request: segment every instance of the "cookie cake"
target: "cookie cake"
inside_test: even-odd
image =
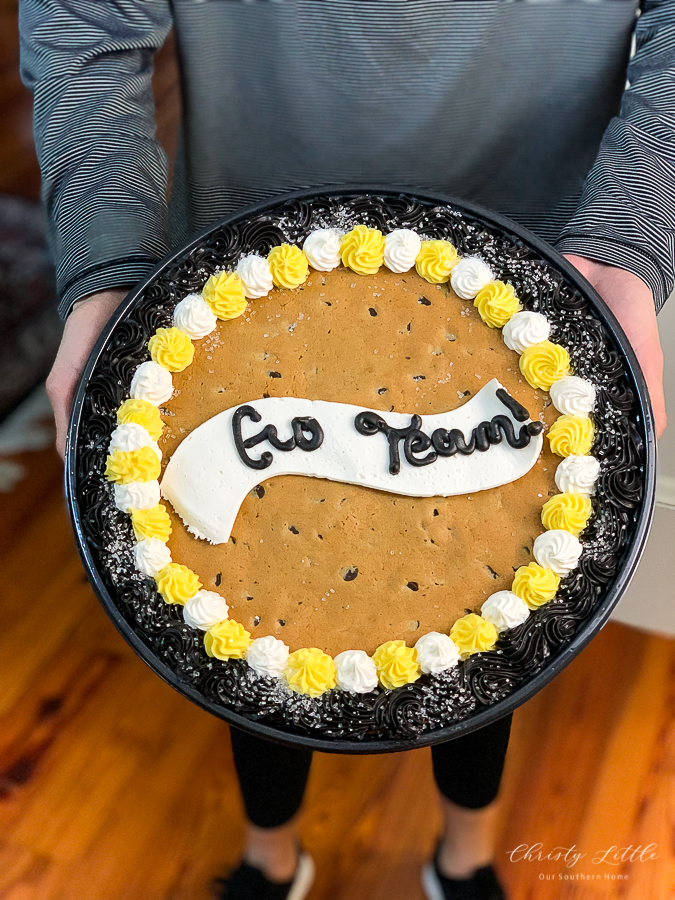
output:
[[[120,323],[121,335],[108,351],[108,365],[124,372],[101,413],[86,488],[95,502],[99,550],[104,570],[135,630],[193,691],[251,719],[331,739],[414,738],[465,717],[507,695],[573,635],[615,573],[642,495],[643,444],[634,420],[634,396],[610,336],[580,293],[524,243],[457,210],[404,198],[366,197],[295,202],[211,236],[144,292],[144,301]],[[98,385],[110,393],[110,373],[100,373]]]

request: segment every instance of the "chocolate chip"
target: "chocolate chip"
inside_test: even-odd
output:
[[[422,375],[415,375],[417,376],[413,376],[413,380],[416,381],[422,380],[426,380],[426,376]]]
[[[236,545],[236,539],[232,534],[230,537],[231,542],[232,540],[233,545]]]
[[[369,312],[372,317],[374,317],[378,315],[377,311],[375,309],[371,307],[370,309],[369,307]]]
[[[272,378],[280,378],[282,377],[280,372],[274,371],[268,371],[268,376]]]
[[[386,388],[381,388],[377,389],[377,394],[381,395],[387,392],[388,389]]]
[[[247,602],[253,600],[253,597],[248,595],[246,597]]]
[[[220,572],[216,574],[215,581],[215,586],[220,586],[222,581],[222,573]]]
[[[439,511],[436,509],[433,510],[433,515],[435,516],[439,516]]]
[[[352,581],[357,577],[358,573],[358,567],[350,567],[346,569],[343,569],[341,573],[344,581],[348,582]]]
[[[431,305],[431,301],[427,298],[423,296],[419,296],[421,297],[418,297],[418,303],[425,306],[429,306]]]
[[[270,394],[267,392],[263,392],[263,393],[262,397],[266,399],[270,397]]]
[[[278,622],[280,626],[285,626],[286,622],[286,621],[282,619],[278,619]]]
[[[500,576],[498,574],[491,566],[487,565],[486,567],[490,573],[493,578],[496,579]]]
[[[411,581],[406,584],[408,589],[415,592],[419,590],[419,585],[417,582]]]
[[[293,525],[289,525],[288,528],[288,530],[292,533],[296,535],[299,534],[299,533],[298,529],[294,526]]]
[[[471,391],[469,390],[467,390],[463,392],[463,396],[469,396],[471,393]]]
[[[256,496],[261,499],[265,494],[265,490],[263,486],[261,485],[256,485],[253,489],[253,494],[254,492]]]
[[[408,324],[406,328],[409,333],[410,333],[411,329],[411,323],[408,323]]]
[[[253,620],[253,625],[256,626],[260,623],[260,618],[259,616],[255,616]]]

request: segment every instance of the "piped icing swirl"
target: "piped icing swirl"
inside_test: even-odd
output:
[[[503,327],[502,334],[504,342],[508,348],[521,354],[528,348],[547,340],[550,335],[550,324],[547,318],[540,313],[526,310],[515,313]]]
[[[323,228],[310,233],[303,243],[302,249],[310,264],[315,270],[325,272],[331,271],[338,266],[341,260],[340,253],[340,237],[335,229]]]
[[[557,455],[563,457],[574,455],[585,455],[589,454],[593,445],[595,432],[593,424],[589,417],[562,415],[552,425],[547,436],[549,440],[551,451]]]
[[[229,618],[212,626],[204,635],[204,647],[208,656],[217,658],[221,660],[242,659],[245,655],[251,641],[250,633],[239,623]]]
[[[159,327],[148,343],[148,348],[153,361],[165,368],[170,372],[175,373],[181,372],[191,364],[194,356],[194,346],[188,335],[176,327],[166,328]]]
[[[482,604],[481,614],[485,620],[493,624],[500,633],[510,628],[514,628],[526,621],[529,615],[529,606],[513,591],[503,590],[494,593]]]
[[[447,240],[423,240],[415,262],[417,273],[427,281],[433,284],[447,283],[450,279],[452,270],[459,262],[459,256],[455,247]]]
[[[447,634],[436,632],[429,632],[418,639],[415,645],[415,650],[417,654],[417,658],[421,671],[426,674],[439,674],[457,665],[460,659],[459,651],[456,645]]]
[[[128,422],[116,427],[111,436],[109,446],[109,451],[111,454],[117,451],[127,452],[135,450],[139,450],[147,446],[151,447],[161,461],[162,455],[161,451],[155,440],[154,441],[146,428],[134,422]]]
[[[115,450],[107,457],[105,474],[107,479],[119,485],[127,485],[132,482],[139,482],[156,481],[160,475],[161,467],[160,461],[154,449],[150,446],[146,446],[139,449],[126,452]]]
[[[555,595],[559,585],[559,576],[551,569],[546,568],[535,562],[531,562],[526,566],[521,566],[515,574],[512,588],[513,592],[523,600],[529,608],[535,609],[542,605],[551,601]]]
[[[340,243],[340,252],[343,265],[360,274],[375,274],[384,262],[385,240],[381,231],[362,225],[357,225],[343,236]]]
[[[134,481],[127,484],[114,484],[114,497],[116,507],[124,512],[128,512],[132,509],[150,509],[159,504],[161,497],[158,480],[144,482]]]
[[[274,285],[271,271],[267,260],[255,255],[248,255],[241,259],[237,266],[236,271],[242,281],[246,299],[258,299],[267,295],[272,289]]]
[[[217,318],[211,308],[200,294],[194,293],[188,295],[178,303],[174,311],[173,321],[175,326],[193,340],[198,340],[204,338],[216,328]]]
[[[202,291],[202,296],[208,307],[215,316],[222,320],[228,320],[239,317],[245,310],[247,305],[246,298],[250,295],[245,292],[245,283],[238,269],[236,273],[224,271],[217,272],[208,279]]]
[[[376,689],[378,684],[378,678],[376,664],[363,650],[348,650],[342,652],[335,657],[336,675],[336,684],[339,689],[360,694],[370,692]]]
[[[594,409],[596,398],[596,390],[593,384],[584,378],[573,375],[566,375],[551,385],[550,392],[552,401],[556,409],[561,413],[565,415],[581,417],[588,416]]]
[[[145,401],[156,406],[160,406],[168,401],[173,393],[172,375],[169,371],[153,361],[149,360],[140,364],[134,372],[130,388],[130,398]]]
[[[155,539],[163,542],[167,542],[172,532],[171,520],[164,504],[160,503],[158,505],[149,509],[131,509],[131,517],[133,530],[138,542],[147,539]]]
[[[482,289],[495,278],[489,266],[481,259],[473,257],[464,257],[452,269],[450,282],[452,288],[459,298],[466,300],[473,300]]]
[[[183,616],[185,623],[191,627],[205,631],[228,618],[229,608],[223,597],[216,592],[200,589],[192,596],[188,598],[183,608]]]
[[[476,653],[489,650],[495,645],[497,638],[497,630],[494,624],[483,617],[474,613],[469,613],[455,621],[450,632],[450,637],[456,645],[462,658],[465,659]]]
[[[568,351],[560,345],[547,340],[533,346],[525,348],[520,357],[520,370],[528,382],[533,387],[548,391],[554,383],[568,374],[570,367],[570,360]]]
[[[168,565],[172,562],[171,552],[164,542],[155,538],[144,538],[137,543],[134,547],[134,560],[136,568],[143,574],[154,579],[162,568]]]
[[[287,666],[290,651],[286,644],[272,635],[268,635],[253,640],[247,650],[246,659],[249,666],[259,675],[272,678],[282,678]]]
[[[561,493],[550,498],[542,508],[541,518],[544,526],[547,530],[561,529],[568,531],[577,537],[584,529],[592,512],[592,505],[589,497],[578,493]]]
[[[421,672],[417,657],[416,650],[407,646],[403,640],[392,640],[384,643],[377,648],[373,656],[381,686],[386,689],[394,689],[416,681],[420,676]]]
[[[564,493],[577,493],[591,496],[595,495],[595,486],[599,476],[600,468],[600,462],[592,455],[569,455],[558,464],[555,474],[555,482],[560,491]]]
[[[541,534],[534,540],[533,555],[539,565],[554,572],[561,577],[568,575],[578,564],[583,548],[579,539],[568,531],[559,529],[552,529]]]
[[[117,411],[117,422],[121,425],[131,423],[139,424],[148,432],[152,440],[157,440],[162,433],[163,425],[158,408],[152,403],[145,400],[132,398],[124,401]]]
[[[184,605],[187,600],[195,594],[202,586],[196,574],[186,566],[173,562],[161,569],[157,574],[156,579],[157,589],[167,603]]]
[[[336,686],[336,670],[334,660],[318,648],[303,648],[289,655],[285,672],[288,685],[293,692],[307,694],[312,697],[317,697]]]
[[[421,240],[417,234],[410,229],[396,229],[385,235],[384,248],[384,263],[390,271],[399,274],[409,271],[414,265],[421,248]]]
[[[506,325],[513,315],[521,309],[520,302],[512,285],[499,281],[493,281],[480,290],[474,300],[474,305],[478,310],[482,320],[491,328],[500,328]]]
[[[287,243],[283,243],[272,248],[268,255],[268,263],[272,276],[273,283],[278,287],[289,289],[295,288],[305,282],[309,274],[308,261],[304,253],[296,246]]]

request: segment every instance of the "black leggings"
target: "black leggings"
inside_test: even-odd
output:
[[[292,819],[301,806],[311,764],[312,750],[287,747],[255,737],[238,729],[230,728],[234,759],[248,819],[255,825],[262,828],[276,827]],[[509,738],[512,715],[508,716],[467,735],[432,747],[433,772],[439,790],[448,799],[465,808],[478,809],[487,805],[495,799],[499,788]]]

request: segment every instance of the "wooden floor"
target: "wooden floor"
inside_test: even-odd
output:
[[[137,659],[106,618],[87,584],[75,550],[62,499],[60,464],[51,450],[21,458],[31,473],[8,495],[0,495],[0,900],[207,900],[210,879],[236,862],[240,848],[242,815],[225,726],[178,696]],[[670,900],[675,897],[675,644],[610,624],[558,679],[516,714],[504,785],[497,866],[513,900]],[[419,869],[434,845],[439,825],[428,750],[390,756],[358,758],[325,755],[316,757],[302,823],[303,840],[319,866],[312,900],[419,900]],[[17,75],[16,0],[0,0],[0,189],[32,198],[38,194],[39,176],[32,146],[30,100]],[[155,81],[160,136],[170,152],[178,114],[176,70],[170,47],[161,54]],[[541,855],[558,855],[559,859],[535,859],[539,845]],[[656,846],[644,853],[622,849]],[[585,855],[572,866],[574,852]]]
[[[236,862],[240,847],[242,812],[231,759],[226,726],[182,699],[139,661],[110,624],[85,581],[62,501],[59,464],[52,450],[20,458],[31,474],[0,500],[1,621],[0,764],[0,899],[8,900],[207,900],[210,879]],[[627,900],[675,898],[675,643],[610,624],[560,677],[516,714],[503,791],[504,804],[497,866],[514,900],[621,898]],[[358,758],[317,755],[302,823],[303,840],[319,866],[313,900],[419,900],[419,869],[435,843],[439,822],[427,749],[389,756]],[[562,861],[523,859],[524,849],[541,844],[542,855],[562,847],[585,855],[573,866]],[[597,855],[612,848],[657,846],[640,858],[632,854],[598,863]]]

